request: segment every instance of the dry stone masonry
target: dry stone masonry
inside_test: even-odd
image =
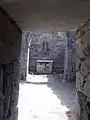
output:
[[[18,114],[18,110],[17,106],[18,100],[19,87],[20,73],[19,75],[20,69],[20,57],[21,47],[22,37],[22,33],[20,29],[12,19],[6,12],[6,11],[1,8],[0,9],[0,28],[1,26],[0,33],[0,65],[0,120],[17,120]]]
[[[3,64],[2,67],[3,73],[1,75],[3,79],[3,87],[2,85],[3,90],[2,92],[4,97],[3,104],[3,109],[4,111],[2,116],[4,120],[17,120],[18,110],[17,106],[18,100],[19,83],[19,81],[20,73],[19,75],[20,69],[20,62],[17,60],[16,60],[12,61],[13,62],[7,64]]]
[[[84,25],[83,25],[77,29],[76,36],[77,34],[76,47],[76,51],[77,49],[76,56],[77,60],[76,61],[76,86],[78,98],[78,100],[80,108],[80,120],[90,120],[90,20],[87,20]]]
[[[28,51],[28,47],[29,41],[28,43],[30,33],[28,32],[23,32],[22,35],[22,45],[21,52],[21,56],[20,61],[21,59],[20,63],[20,67],[21,65],[20,70],[20,79],[22,80],[26,80],[27,70],[27,61]]]
[[[66,79],[71,81],[74,80],[75,80],[76,76],[76,32],[74,31],[68,31],[67,33],[66,31],[67,41],[67,47],[68,61],[68,67],[66,77]]]

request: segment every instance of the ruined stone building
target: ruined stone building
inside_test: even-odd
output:
[[[47,33],[33,33],[32,40],[31,38],[31,43],[29,47],[30,51],[29,49],[29,71],[35,73],[37,73],[37,60],[53,60],[52,69],[51,73],[55,73],[59,74],[64,72],[64,66],[65,50],[65,46],[67,46],[68,50],[67,49],[68,53],[68,64],[67,62],[68,66],[68,69],[70,72],[69,74],[73,72],[74,72],[75,75],[75,53],[76,55],[75,51],[76,47],[75,49],[75,33],[73,30],[72,32],[68,31],[67,33],[60,32],[60,34],[59,36],[59,32]],[[68,44],[66,45],[65,43],[66,39]],[[69,68],[70,65],[71,68]]]
[[[23,34],[22,50],[21,55],[21,79],[24,80],[26,79],[26,76],[27,72],[31,73],[38,74],[37,69],[37,60],[53,60],[52,65],[52,72],[51,70],[50,74],[54,74],[54,73],[58,74],[62,74],[66,71],[66,79],[70,81],[71,79],[75,79],[76,60],[76,46],[75,39],[76,41],[75,35],[76,37],[75,31],[69,31],[64,33],[62,32],[58,32],[46,33],[42,33],[28,32]],[[65,54],[67,54],[67,71],[65,69],[64,71],[65,65],[65,60],[64,58],[66,57]],[[29,62],[27,66],[27,58]],[[29,58],[27,57],[28,55],[26,54],[29,54]],[[27,45],[28,47],[28,52],[27,49]],[[27,39],[30,38],[29,40]],[[67,40],[67,45],[66,43]],[[30,46],[29,44],[30,41]],[[66,49],[67,46],[67,51]],[[45,72],[44,73],[45,75]]]
[[[17,120],[18,116],[18,105],[19,85],[19,81],[23,79],[26,80],[27,69],[27,65],[28,57],[27,59],[28,52],[28,48],[30,52],[30,61],[29,70],[36,71],[36,58],[44,60],[48,59],[49,60],[53,60],[53,72],[60,73],[62,70],[64,73],[64,81],[72,79],[72,78],[76,80],[76,91],[78,104],[77,108],[79,108],[77,111],[80,120],[90,120],[90,0],[52,0],[36,0],[38,1],[32,0],[0,0],[0,120]],[[75,37],[75,33],[71,32],[65,32],[64,34],[65,40],[62,36],[58,36],[57,31],[76,31],[76,39]],[[75,73],[75,65],[76,67],[76,79],[73,77]],[[31,42],[31,48],[29,48],[30,40],[33,39]],[[76,40],[76,44],[75,46],[74,40]],[[52,33],[53,30],[56,33]],[[76,65],[74,64],[76,59]],[[19,77],[21,73],[21,78]],[[76,52],[76,57],[75,55]]]
[[[63,35],[61,36],[58,35],[58,33],[40,33],[42,34],[37,33],[33,35],[32,42],[31,41],[29,56],[30,56],[29,59],[29,70],[32,72],[37,72],[36,70],[37,64],[37,60],[53,60],[54,65],[53,66],[53,67],[57,67],[55,69],[55,72],[60,72],[60,68],[61,66],[61,71],[63,71],[64,63],[64,57],[65,41]],[[58,63],[58,65],[55,64]],[[52,71],[51,72],[52,74]]]

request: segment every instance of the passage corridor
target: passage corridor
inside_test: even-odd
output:
[[[76,117],[76,98],[75,83],[62,83],[59,78],[59,76],[48,75],[28,75],[27,82],[22,82],[20,83],[19,100],[18,105],[19,111],[18,120],[77,120]]]

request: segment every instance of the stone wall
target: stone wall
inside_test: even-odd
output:
[[[18,58],[20,57],[21,47],[21,42],[22,34],[20,30],[15,23],[3,9],[0,9],[0,56],[1,54],[0,59],[0,64],[4,63],[8,63],[14,59]]]
[[[22,34],[22,43],[21,52],[20,65],[21,66],[20,69],[20,79],[22,80],[26,80],[27,70],[27,65],[28,51],[28,47],[29,43],[28,39],[29,39],[30,32],[25,32],[25,30]]]
[[[19,63],[20,57],[21,47],[22,35],[21,31],[16,24],[10,17],[6,12],[6,11],[1,8],[0,9],[0,56],[1,54],[0,59],[0,120],[17,120],[18,109],[17,106],[18,99],[19,85],[19,81],[20,73],[19,75],[20,69],[20,61]]]
[[[0,77],[2,77],[3,81],[2,86],[0,87],[4,88],[2,90],[3,98],[2,96],[3,101],[2,105],[3,104],[2,108],[3,108],[1,116],[3,120],[17,120],[18,114],[18,110],[17,106],[18,100],[18,96],[19,92],[18,94],[19,88],[19,81],[20,73],[19,75],[20,69],[20,62],[17,60],[15,60],[10,63],[1,65],[1,69],[0,73],[1,71],[1,75]]]
[[[68,61],[68,65],[67,74],[67,78],[66,79],[70,81],[75,80],[76,76],[76,31],[68,31],[67,33],[66,31],[67,41],[67,45],[68,43],[67,47]]]
[[[85,22],[85,24],[78,28],[76,33],[77,37],[76,44],[76,51],[77,49],[76,56],[77,60],[76,61],[76,86],[78,98],[80,113],[80,120],[90,120],[90,20],[89,20]]]
[[[22,34],[22,45],[21,50],[20,63],[20,79],[22,80],[26,80],[28,71],[28,60],[29,62],[28,58],[29,48],[29,44],[33,36],[33,32],[27,31],[23,31]]]

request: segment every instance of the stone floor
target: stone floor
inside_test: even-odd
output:
[[[20,83],[19,100],[18,105],[19,111],[18,120],[77,120],[76,116],[76,98],[75,83],[63,83],[61,82],[59,77],[58,76],[46,75],[28,75],[27,82],[25,83]]]

